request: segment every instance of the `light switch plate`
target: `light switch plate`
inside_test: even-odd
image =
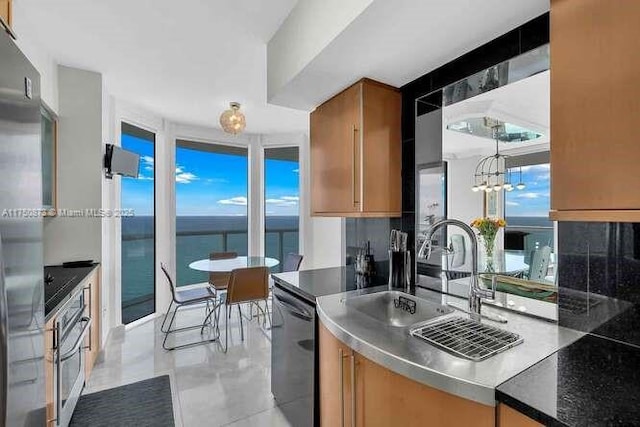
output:
[[[28,99],[32,99],[32,82],[30,78],[26,77],[25,78],[25,95]]]

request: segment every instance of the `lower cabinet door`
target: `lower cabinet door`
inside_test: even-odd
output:
[[[502,403],[498,405],[498,427],[543,427],[543,425],[525,415],[514,409]]]
[[[319,359],[320,393],[320,424],[324,427],[335,427],[352,426],[353,419],[351,407],[355,404],[352,394],[352,382],[355,383],[355,378],[351,375],[352,367],[355,363],[355,353],[331,334],[324,326],[320,325],[319,334],[319,341],[320,355]]]
[[[496,422],[496,407],[483,405],[427,386],[395,373],[375,363],[354,351],[333,336],[321,323],[319,329],[320,373],[320,422],[323,427],[376,427],[401,426],[405,427],[420,426],[459,427],[459,426],[494,427]]]
[[[491,427],[495,425],[495,408],[464,399],[427,386],[395,373],[356,353],[356,425],[360,427],[405,426],[431,426],[454,427],[462,426]]]

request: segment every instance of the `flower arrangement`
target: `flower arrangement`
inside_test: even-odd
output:
[[[487,258],[492,258],[497,233],[499,229],[505,227],[507,224],[505,220],[501,218],[494,218],[484,217],[474,219],[471,223],[471,227],[476,228],[483,241]]]

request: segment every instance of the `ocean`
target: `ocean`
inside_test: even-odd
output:
[[[541,216],[537,217],[517,216],[505,217],[507,223],[505,243],[505,249],[509,249],[524,250],[528,253],[535,248],[548,245],[552,248],[554,247],[554,223],[546,217]]]
[[[207,273],[192,270],[188,266],[191,262],[208,257],[210,252],[234,251],[241,255],[247,255],[248,223],[246,216],[177,216],[176,221],[176,284],[181,286],[208,281]],[[154,262],[167,261],[154,258],[154,218],[149,216],[122,218],[122,295],[123,307],[147,300],[153,295],[153,282]],[[298,253],[298,216],[267,216],[265,221],[266,235],[265,249],[266,255],[281,260],[289,252]]]

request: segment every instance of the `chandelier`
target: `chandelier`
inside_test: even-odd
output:
[[[235,135],[241,133],[245,129],[246,125],[246,120],[244,114],[240,110],[240,103],[236,102],[230,102],[230,108],[222,113],[220,117],[220,124],[223,130],[228,133]]]
[[[474,192],[482,191],[489,193],[493,191],[498,192],[502,190],[511,191],[515,188],[521,190],[526,187],[522,180],[522,167],[519,168],[519,180],[515,187],[512,183],[512,170],[506,167],[508,156],[499,153],[500,132],[504,126],[500,122],[496,121],[491,127],[496,144],[496,151],[493,155],[482,158],[477,164],[474,175],[474,184],[471,189]],[[485,122],[490,121],[485,118]]]

